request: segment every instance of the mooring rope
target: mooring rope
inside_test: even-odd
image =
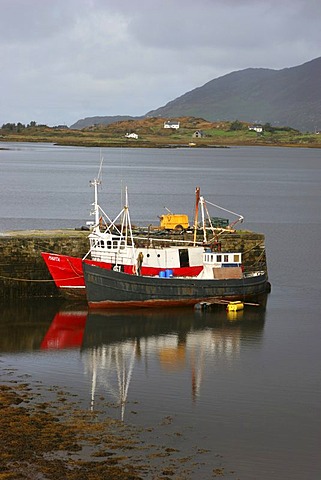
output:
[[[0,279],[2,279],[20,282],[32,282],[37,283],[54,282],[54,280],[52,279],[47,280],[35,279],[29,279],[12,277],[8,277],[1,275],[0,274]],[[80,277],[78,276],[76,277],[72,277],[64,279],[65,280],[72,280]]]

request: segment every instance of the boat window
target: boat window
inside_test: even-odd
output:
[[[180,265],[181,269],[183,267],[189,267],[189,254],[188,249],[179,249],[179,253]]]
[[[107,248],[107,249],[111,249],[112,247],[112,243],[109,239],[106,243],[107,245],[106,244]]]
[[[118,241],[116,240],[114,240],[113,243],[113,248],[116,249],[117,249],[118,245]]]
[[[216,257],[216,261],[221,263],[222,261],[222,255],[217,255]]]
[[[150,254],[148,252],[146,256],[147,256],[148,259],[150,256]]]
[[[229,256],[228,255],[224,255],[224,262],[228,262],[229,260]]]
[[[102,249],[105,247],[105,243],[104,240],[100,240],[99,245]]]
[[[236,263],[240,263],[240,255],[239,254],[235,254],[234,257],[234,262]]]
[[[126,244],[125,240],[121,240],[120,243],[120,249],[124,250],[126,248]]]

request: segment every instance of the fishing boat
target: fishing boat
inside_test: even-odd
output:
[[[213,250],[216,244],[216,233],[219,229],[213,226],[207,211],[206,202],[200,194],[200,188],[196,187],[195,214],[194,227],[187,240],[181,238],[177,235],[172,236],[164,231],[158,236],[147,233],[141,229],[140,233],[133,232],[129,210],[127,189],[125,205],[119,214],[112,220],[103,210],[98,202],[98,187],[101,182],[100,176],[101,166],[98,177],[91,182],[94,192],[93,214],[95,218],[93,227],[88,237],[90,248],[84,258],[80,258],[49,252],[42,252],[41,254],[57,287],[65,296],[84,297],[86,290],[83,272],[83,259],[89,264],[99,266],[103,269],[121,272],[129,275],[137,273],[145,277],[156,276],[167,270],[172,270],[175,277],[197,277],[203,270],[202,258],[204,251],[204,245],[210,245]],[[217,261],[223,266],[230,264],[230,258],[225,254]],[[243,221],[243,216],[230,212],[238,217],[235,223]],[[200,207],[202,218],[200,227],[198,223],[198,215]],[[211,236],[209,240],[209,231]]]
[[[172,272],[152,277],[136,274],[134,275],[119,271],[105,269],[98,265],[93,265],[84,259],[83,268],[86,290],[87,301],[90,308],[152,307],[196,305],[200,302],[218,300],[242,301],[254,299],[268,291],[269,286],[267,273],[263,271],[244,273],[241,266],[235,266],[225,267],[217,263],[218,254],[208,251],[203,254],[203,267],[201,272],[197,277],[184,276],[175,276]]]

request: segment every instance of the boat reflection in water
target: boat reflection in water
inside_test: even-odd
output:
[[[87,309],[81,309],[79,310],[65,310],[57,312],[46,334],[41,343],[41,349],[59,349],[81,347],[87,318]]]
[[[145,365],[145,375],[152,361],[165,373],[178,375],[184,371],[190,372],[191,383],[190,388],[192,398],[194,402],[200,394],[202,382],[205,378],[206,365],[222,358],[232,362],[239,357],[243,342],[254,345],[260,343],[264,326],[265,308],[247,307],[244,311],[227,312],[223,306],[216,306],[209,311],[199,311],[188,308],[184,309],[160,309],[156,311],[148,309],[114,310],[89,312],[85,309],[76,311],[62,310],[57,313],[42,343],[42,348],[71,348],[79,347],[84,367],[84,372],[90,379],[90,408],[94,409],[97,392],[105,391],[113,406],[120,407],[120,416],[123,421],[129,389],[136,363]]]

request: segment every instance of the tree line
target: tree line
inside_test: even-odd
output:
[[[28,128],[32,128],[37,126],[37,123],[35,121],[31,121],[30,123],[26,125],[19,122],[17,123],[7,123],[2,125],[1,130],[4,130],[10,132],[14,132],[19,133],[25,129]],[[46,125],[38,125],[40,127],[46,127]]]

